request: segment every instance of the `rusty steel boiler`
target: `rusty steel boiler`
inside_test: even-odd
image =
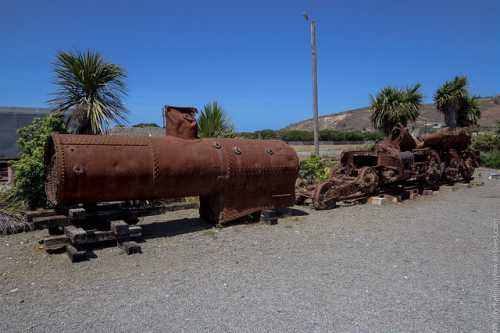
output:
[[[136,200],[162,199],[192,196],[200,196],[200,214],[202,218],[215,223],[224,223],[261,210],[294,205],[294,186],[298,173],[298,158],[295,151],[284,142],[276,140],[212,139],[187,139],[171,135],[163,137],[137,137],[94,135],[71,135],[53,134],[49,140],[46,152],[46,192],[49,201],[57,207],[65,207],[77,204],[93,204],[98,202]]]

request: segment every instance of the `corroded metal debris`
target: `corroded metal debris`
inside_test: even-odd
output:
[[[341,168],[333,172],[330,179],[316,186],[312,189],[307,189],[299,185],[297,191],[297,200],[302,201],[308,197],[312,198],[313,205],[317,209],[326,209],[335,207],[337,202],[361,197],[377,193],[386,187],[407,182],[415,182],[423,187],[438,188],[441,182],[455,182],[459,180],[470,181],[475,168],[479,166],[479,153],[468,149],[471,141],[470,135],[465,129],[444,129],[440,131],[426,136],[421,140],[413,138],[406,128],[401,126],[394,129],[391,137],[375,145],[371,151],[348,151],[341,154]]]
[[[204,219],[216,223],[224,223],[264,209],[286,207],[294,204],[294,186],[298,173],[298,158],[295,151],[283,141],[274,140],[212,139],[195,139],[194,108],[184,108],[166,107],[167,137],[137,137],[90,135],[69,135],[53,134],[49,140],[46,153],[46,191],[49,201],[57,207],[112,201],[162,199],[192,196],[200,196],[200,214]]]

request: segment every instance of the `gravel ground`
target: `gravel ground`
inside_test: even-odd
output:
[[[383,207],[360,205],[319,212],[297,207],[292,216],[281,219],[278,225],[238,224],[219,230],[210,228],[197,219],[196,211],[186,211],[150,218],[142,222],[149,235],[143,245],[143,254],[126,256],[115,247],[95,250],[96,257],[86,262],[72,265],[64,254],[46,255],[36,243],[45,233],[40,231],[0,237],[0,332],[77,332],[84,331],[109,332],[378,332],[494,332],[497,319],[494,293],[496,264],[498,260],[498,227],[500,216],[500,180],[488,180],[482,170],[484,185],[450,191],[441,190],[439,194]]]

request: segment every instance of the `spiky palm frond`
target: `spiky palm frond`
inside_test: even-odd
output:
[[[229,118],[223,109],[218,103],[214,101],[205,105],[198,119],[198,135],[203,138],[204,137],[222,137],[231,136],[234,132],[234,128]]]
[[[479,97],[473,96],[467,96],[463,98],[462,107],[458,115],[457,121],[457,125],[461,127],[465,127],[470,126],[477,125],[478,122],[481,116],[481,113],[479,105]]]
[[[434,102],[438,111],[444,114],[446,126],[453,128],[457,126],[458,114],[463,105],[465,99],[468,95],[467,84],[468,84],[466,76],[456,76],[453,80],[447,81],[438,89],[434,95]]]
[[[419,109],[422,101],[422,95],[419,91],[421,84],[417,84],[415,85],[404,89],[400,89],[392,87],[385,87],[378,93],[376,97],[370,96],[371,102],[371,121],[374,127],[382,131],[387,135],[391,134],[392,129],[399,124],[406,126],[410,122],[414,122],[418,117],[420,113]]]
[[[88,51],[84,53],[59,52],[54,65],[55,77],[55,83],[58,87],[54,98],[50,101],[56,111],[68,113],[68,121],[76,125],[76,133],[96,134],[107,132],[113,123],[121,124],[126,121],[127,111],[122,102],[122,97],[126,95],[125,72],[123,68],[115,64],[107,63],[99,53]]]

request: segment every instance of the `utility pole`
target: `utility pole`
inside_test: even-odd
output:
[[[316,20],[309,20],[309,17],[307,13],[303,13],[304,17],[309,23],[310,27],[310,41],[312,61],[312,70],[313,92],[313,125],[314,137],[315,155],[319,157],[319,127],[318,104],[318,95],[317,72],[317,56],[316,33]]]

